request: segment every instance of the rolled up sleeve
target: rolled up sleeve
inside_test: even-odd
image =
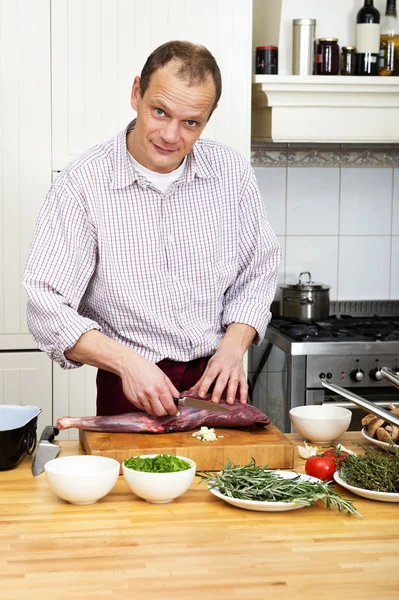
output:
[[[242,323],[252,326],[257,332],[253,343],[259,345],[264,338],[267,326],[271,318],[270,307],[276,293],[278,269],[281,258],[281,250],[277,239],[270,225],[267,220],[262,199],[257,184],[253,170],[249,165],[243,174],[241,189],[240,214],[239,269],[238,277],[226,292],[223,315],[223,326],[227,327],[231,323]]]
[[[95,231],[89,219],[83,200],[76,189],[65,181],[57,180],[47,195],[38,219],[24,274],[24,285],[28,296],[27,315],[28,327],[39,349],[45,352],[63,368],[76,368],[82,364],[67,359],[64,352],[74,346],[83,333],[93,329],[101,330],[99,324],[79,313],[79,305],[96,267],[97,245]]]

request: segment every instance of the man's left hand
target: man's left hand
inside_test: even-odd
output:
[[[243,366],[243,357],[245,352],[255,336],[256,332],[252,327],[244,324],[232,323],[227,329],[225,336],[216,352],[209,361],[205,371],[201,378],[191,389],[197,389],[200,397],[204,397],[213,383],[215,383],[211,399],[212,402],[218,403],[225,389],[226,403],[233,404],[236,398],[237,392],[239,389],[239,399],[242,404],[247,403],[248,395],[248,386]]]

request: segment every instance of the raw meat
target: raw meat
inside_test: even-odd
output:
[[[144,412],[137,412],[111,416],[75,417],[63,417],[57,420],[57,428],[61,430],[71,428],[76,428],[90,431],[128,433],[170,433],[197,429],[202,426],[238,429],[250,429],[256,426],[267,426],[271,421],[260,410],[250,405],[244,405],[237,402],[233,405],[229,405],[222,401],[221,403],[229,408],[229,412],[218,412],[181,407],[179,416],[172,416],[156,417]],[[196,395],[192,392],[183,392],[181,396]]]

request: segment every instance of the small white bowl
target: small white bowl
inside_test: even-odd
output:
[[[118,479],[120,468],[120,463],[116,460],[108,457],[88,455],[78,455],[58,458],[51,460],[45,464],[46,479],[53,492],[61,498],[73,504],[81,505],[92,504],[109,493],[114,486]]]
[[[133,493],[150,503],[159,504],[170,502],[184,493],[190,486],[194,478],[196,471],[196,463],[191,459],[181,456],[176,456],[191,465],[190,469],[168,473],[153,473],[134,470],[125,466],[124,461],[122,464],[123,475],[127,484]],[[149,454],[147,455],[138,455],[142,458],[154,458],[159,454]]]
[[[330,443],[346,432],[350,424],[352,416],[352,412],[346,408],[329,405],[307,405],[292,408],[289,413],[292,424],[298,434],[306,440],[322,444]]]

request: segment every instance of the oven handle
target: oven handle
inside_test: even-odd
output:
[[[350,402],[337,402],[333,400],[332,400],[321,403],[324,405],[329,405],[333,404],[334,406],[352,409],[356,408],[357,409],[365,410],[367,413],[366,409],[364,409],[355,405],[354,403]],[[388,408],[392,405],[396,407],[397,408],[399,407],[399,403],[397,402],[373,402],[373,404],[379,407],[384,408]]]
[[[351,401],[356,405],[364,409],[366,412],[371,413],[394,425],[399,426],[399,418],[391,412],[389,412],[384,409],[376,404],[369,401],[359,396],[348,390],[334,384],[328,383],[322,380],[321,381],[322,385],[327,388],[337,393],[347,399]]]

